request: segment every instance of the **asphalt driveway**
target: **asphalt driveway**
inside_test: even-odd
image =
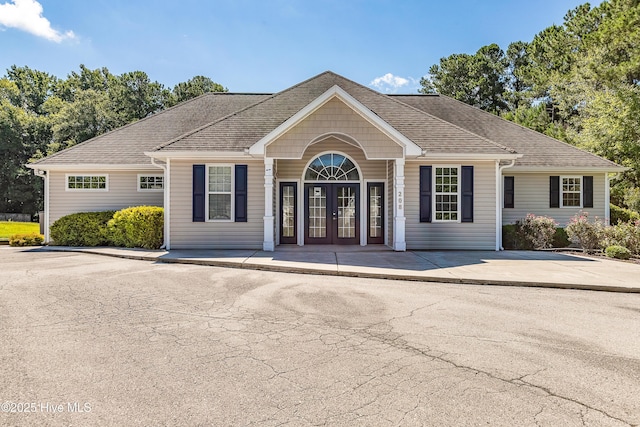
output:
[[[573,290],[456,285],[294,274],[147,262],[76,253],[28,252],[0,246],[0,381],[1,425],[333,425],[605,425],[640,425],[640,295]]]

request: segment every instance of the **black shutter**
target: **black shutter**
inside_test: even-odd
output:
[[[461,186],[462,190],[461,193],[462,197],[461,204],[461,209],[462,215],[461,222],[473,222],[474,186],[474,170],[473,166],[461,166]]]
[[[514,176],[504,176],[504,208],[514,208],[514,198],[515,194],[514,181]]]
[[[560,176],[550,176],[550,208],[560,208]]]
[[[420,222],[432,222],[432,216],[432,170],[432,166],[420,166],[420,193],[419,197],[420,211]]]
[[[247,165],[235,165],[235,222],[247,222]]]
[[[593,176],[583,176],[583,208],[593,208]]]
[[[205,165],[193,165],[193,170],[192,187],[193,191],[192,200],[192,222],[205,222]]]

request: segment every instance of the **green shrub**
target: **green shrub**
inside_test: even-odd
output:
[[[554,248],[563,248],[568,247],[571,243],[566,231],[564,228],[558,227],[555,232],[554,236],[553,237],[553,243],[552,243]]]
[[[159,249],[163,243],[164,220],[163,219],[163,208],[152,206],[139,206],[125,209],[116,212],[108,223],[109,235],[112,244],[116,246],[133,247],[137,247],[149,249]]]
[[[14,247],[33,246],[38,246],[43,244],[44,240],[44,236],[40,234],[36,233],[30,233],[28,234],[16,234],[11,236],[9,240],[9,245]]]
[[[529,248],[525,248],[526,242],[522,241],[519,234],[517,233],[516,224],[509,224],[502,227],[502,246],[506,249],[518,249],[516,250],[525,249],[531,249]]]
[[[556,232],[557,223],[551,218],[543,216],[537,216],[533,214],[528,214],[524,219],[516,221],[516,232],[519,236],[520,240],[524,241],[527,248],[540,249],[548,248],[552,246],[554,235]]]
[[[619,259],[623,259],[625,260],[631,258],[631,252],[625,247],[617,245],[613,245],[606,247],[605,252],[606,256],[609,257]]]
[[[623,223],[640,220],[640,215],[636,212],[629,209],[619,207],[611,203],[610,208],[610,224],[615,225],[622,222]]]
[[[583,212],[581,211],[571,219],[566,228],[567,234],[572,243],[576,244],[586,252],[591,252],[597,249],[602,249],[602,241],[605,234],[605,225],[596,217],[594,221],[589,221],[587,212]]]
[[[67,246],[98,246],[109,245],[109,241],[107,229],[107,223],[114,216],[114,211],[103,211],[101,212],[86,212],[71,214],[63,217],[54,222],[50,228],[50,235],[51,239],[56,245]]]

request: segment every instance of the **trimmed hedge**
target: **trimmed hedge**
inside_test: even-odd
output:
[[[611,204],[610,207],[610,224],[615,225],[619,223],[624,223],[632,221],[640,220],[640,215],[636,212],[629,209],[619,207],[615,205]]]
[[[631,258],[631,251],[625,247],[617,245],[613,245],[609,246],[605,249],[605,253],[607,257],[626,260]]]
[[[91,212],[75,213],[58,219],[50,228],[51,238],[54,244],[62,246],[110,246],[137,247],[149,249],[158,249],[163,243],[164,222],[163,217],[163,208],[150,206],[138,206],[115,211]]]
[[[108,237],[107,223],[113,216],[116,211],[103,211],[101,212],[86,212],[71,214],[63,217],[54,222],[50,228],[50,237],[55,245],[66,246],[107,246],[111,243]]]
[[[111,243],[116,246],[131,247],[137,247],[149,249],[157,249],[161,247],[163,243],[163,231],[164,227],[163,214],[163,208],[151,206],[140,206],[124,209],[116,212],[108,223],[108,230]]]
[[[35,246],[39,246],[43,244],[44,240],[44,236],[40,234],[36,233],[30,233],[28,234],[18,234],[12,235],[9,239],[9,245],[14,247]]]

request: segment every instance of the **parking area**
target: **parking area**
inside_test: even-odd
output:
[[[272,272],[195,265],[167,264],[67,252],[34,252],[0,246],[0,403],[0,424],[20,426],[49,425],[454,425],[640,425],[640,295],[576,290],[444,284]]]

